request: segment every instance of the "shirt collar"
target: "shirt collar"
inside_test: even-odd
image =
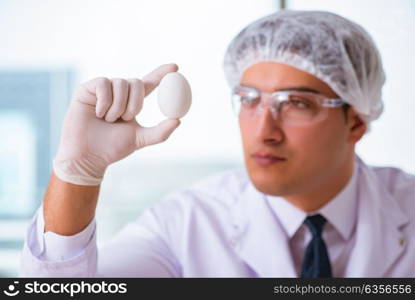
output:
[[[268,195],[265,196],[268,204],[277,217],[288,236],[291,239],[303,223],[307,215],[311,215],[319,213],[323,215],[328,221],[340,234],[344,240],[349,240],[356,218],[358,163],[355,159],[353,174],[344,188],[331,200],[318,210],[313,212],[307,213],[301,210],[281,197]]]

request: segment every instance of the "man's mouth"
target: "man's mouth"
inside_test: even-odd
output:
[[[284,162],[286,159],[283,157],[275,155],[271,153],[263,153],[259,152],[251,155],[252,158],[257,164],[265,166],[274,164],[278,162]]]

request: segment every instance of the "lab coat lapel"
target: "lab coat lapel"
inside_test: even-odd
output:
[[[355,245],[351,253],[350,259],[345,273],[345,277],[385,277],[386,272],[403,253],[407,243],[402,243],[403,235],[401,231],[402,227],[410,221],[402,211],[397,202],[386,189],[373,170],[369,169],[358,157],[359,163],[359,173],[358,188],[359,198]]]
[[[288,239],[279,222],[271,212],[266,202],[265,196],[254,188],[250,182],[246,187],[241,196],[232,209],[232,217],[234,225],[234,234],[235,250],[251,269],[255,271],[259,277],[297,277],[293,264],[292,258],[288,243]]]

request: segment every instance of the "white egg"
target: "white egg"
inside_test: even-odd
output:
[[[161,111],[166,117],[175,119],[182,118],[188,111],[190,107],[192,98],[190,85],[189,84],[183,75],[177,72],[172,72],[164,76],[159,85],[158,90],[158,104]]]

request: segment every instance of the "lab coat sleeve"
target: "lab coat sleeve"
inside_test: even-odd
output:
[[[96,224],[93,219],[88,226],[83,231],[72,236],[64,236],[51,232],[44,233],[44,226],[43,207],[41,206],[33,218],[31,223],[28,228],[22,254],[19,275],[23,277],[89,277],[96,273],[96,234],[95,236]]]
[[[96,227],[95,220],[94,218],[83,231],[71,236],[63,236],[50,231],[44,233],[44,224],[43,209],[40,209],[36,221],[36,242],[39,246],[43,244],[43,250],[40,256],[41,260],[54,261],[59,261],[68,260],[77,256],[82,253],[87,246],[93,235]]]
[[[91,222],[83,231],[73,236],[63,236],[53,233],[44,233],[42,209],[38,210],[29,227],[21,258],[20,276],[25,277],[154,277],[180,277],[180,266],[166,243],[160,224],[150,210],[146,211],[136,221],[129,224],[109,242],[97,251],[95,221]]]

